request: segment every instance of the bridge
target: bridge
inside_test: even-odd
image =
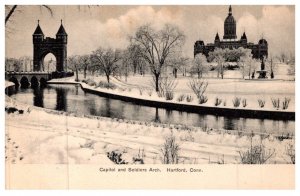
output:
[[[33,86],[44,85],[46,84],[48,80],[52,79],[52,73],[46,72],[22,72],[6,71],[5,74],[5,80],[11,81],[11,82],[15,83],[16,86],[21,86],[26,87]]]
[[[74,75],[74,73],[72,72],[46,72],[38,71],[32,72],[34,71],[28,72],[20,72],[10,71],[6,71],[5,74],[5,80],[11,81],[11,82],[15,83],[16,86],[28,87],[30,86],[35,87],[33,86],[45,85],[49,79],[50,80],[56,78],[69,77]]]

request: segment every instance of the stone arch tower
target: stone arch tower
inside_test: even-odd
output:
[[[39,20],[38,19],[38,24],[33,34],[33,70],[36,71],[45,71],[44,64],[43,66],[44,59],[47,54],[52,53],[56,58],[56,71],[63,72],[67,65],[67,40],[68,36],[64,28],[61,19],[61,24],[57,33],[56,34],[56,38],[44,37],[44,34],[39,24]]]

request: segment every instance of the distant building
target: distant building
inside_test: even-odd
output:
[[[248,42],[247,37],[245,31],[243,34],[240,39],[241,40],[237,40],[236,29],[236,22],[232,14],[232,9],[230,5],[228,15],[225,20],[224,23],[224,33],[223,40],[220,40],[219,34],[217,33],[215,37],[214,43],[209,43],[205,45],[204,41],[200,40],[196,41],[194,45],[194,56],[199,53],[201,53],[208,57],[209,53],[209,52],[214,51],[215,48],[223,48],[221,49],[227,48],[232,49],[241,47],[251,49],[253,57],[258,59],[263,57],[263,56],[267,57],[268,55],[268,44],[266,40],[262,38],[258,42],[258,44],[253,44],[255,43]]]

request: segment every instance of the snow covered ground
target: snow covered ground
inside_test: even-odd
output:
[[[200,105],[205,106],[214,107],[216,98],[221,99],[222,103],[216,107],[233,108],[233,101],[236,97],[242,100],[245,99],[247,103],[247,107],[243,108],[242,104],[235,109],[271,110],[272,111],[276,111],[272,103],[272,99],[280,99],[281,104],[285,98],[290,99],[289,105],[287,109],[283,110],[281,106],[279,110],[282,111],[295,111],[295,81],[279,80],[248,80],[233,78],[228,79],[212,78],[203,78],[209,83],[205,95],[209,98],[207,102]],[[114,90],[92,86],[82,83],[82,87],[90,89],[124,96],[136,97],[135,98],[165,102],[182,103],[190,105],[199,105],[197,98],[191,89],[190,89],[188,84],[191,78],[187,77],[178,77],[176,80],[177,85],[174,91],[174,99],[166,101],[165,97],[160,97],[156,94],[151,85],[152,77],[151,75],[142,76],[138,75],[128,77],[126,82],[124,77],[117,79],[111,76],[111,83],[117,84],[118,88]],[[190,103],[185,100],[179,102],[178,99],[181,95],[190,95],[194,98]],[[106,78],[102,76],[89,76],[87,77],[97,83],[100,81],[106,81]],[[49,82],[74,82],[74,76],[73,78],[59,79],[52,80]],[[265,101],[265,105],[262,109],[259,105],[258,100],[262,100]],[[235,74],[239,71],[231,71]],[[82,80],[82,76],[78,77]]]
[[[179,163],[191,164],[210,163],[240,163],[240,156],[239,152],[243,152],[250,148],[250,136],[237,134],[233,134],[230,132],[214,130],[208,130],[204,131],[199,128],[175,126],[114,119],[98,117],[98,118],[77,117],[72,114],[63,113],[30,106],[16,102],[8,97],[6,97],[6,107],[14,107],[24,110],[24,114],[12,113],[6,115],[6,147],[6,162],[10,163],[33,164],[39,164],[43,163],[54,164],[64,163],[77,164],[114,164],[107,157],[107,153],[114,151],[122,154],[121,158],[130,164],[133,163],[133,158],[142,158],[146,164],[158,164],[162,163],[162,154],[161,149],[165,139],[171,135],[175,137],[179,147]],[[253,144],[263,144],[266,150],[275,150],[275,154],[268,161],[268,163],[290,163],[290,159],[286,150],[289,144],[294,144],[294,140],[286,140],[280,141],[272,135],[268,135],[263,137],[256,135],[252,138]]]

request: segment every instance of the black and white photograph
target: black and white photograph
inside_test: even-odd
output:
[[[273,168],[287,165],[289,173],[294,176],[295,150],[295,5],[250,5],[222,4],[220,5],[5,5],[5,149],[6,189],[14,189],[13,167],[33,165],[46,165],[99,166],[95,172],[101,177],[102,173],[116,172],[125,165],[126,172],[149,172],[202,173],[201,166],[225,166],[269,165]],[[36,187],[43,188],[43,183]]]

